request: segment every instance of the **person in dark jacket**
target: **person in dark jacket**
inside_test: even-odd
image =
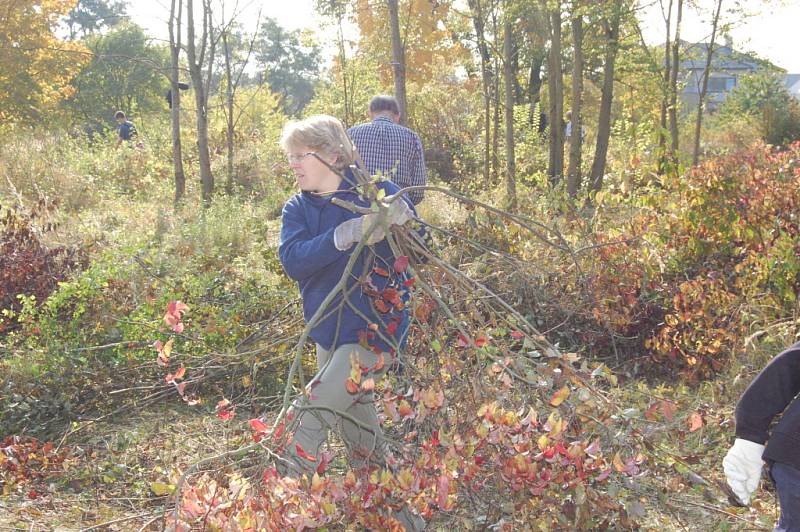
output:
[[[310,380],[307,393],[294,403],[291,411],[296,428],[286,448],[287,473],[296,475],[313,472],[330,428],[340,427],[355,467],[385,463],[386,446],[374,403],[372,385],[363,385],[369,379],[377,380],[393,362],[403,342],[409,322],[409,310],[404,306],[406,273],[393,270],[395,259],[384,233],[391,225],[402,225],[416,217],[413,207],[404,197],[392,197],[400,188],[387,180],[376,185],[384,191],[387,210],[385,224],[377,213],[361,215],[333,202],[335,197],[362,207],[370,207],[370,202],[361,195],[350,167],[354,161],[354,149],[340,121],[332,116],[318,115],[286,125],[280,140],[301,191],[288,200],[283,208],[279,256],[286,273],[297,282],[301,293],[305,320],[312,325],[309,336],[316,344],[318,371]],[[395,516],[408,531],[421,529],[422,520],[403,507]],[[322,303],[344,278],[346,282],[329,305],[322,309]],[[364,243],[348,274],[347,266],[355,249],[363,239]]]
[[[723,460],[723,467],[729,486],[743,504],[748,505],[758,486],[764,461],[770,465],[770,475],[776,486],[781,510],[780,520],[776,525],[775,531],[800,531],[800,401],[794,399],[800,392],[800,343],[796,343],[773,359],[750,384],[742,396],[736,408],[736,440]],[[770,424],[779,415],[780,419],[770,434]]]
[[[115,119],[118,124],[118,136],[116,146],[117,148],[124,140],[130,143],[138,139],[138,133],[134,124],[126,117],[125,113],[121,111],[117,111],[115,114]]]

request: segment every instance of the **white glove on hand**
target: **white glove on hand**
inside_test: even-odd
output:
[[[728,484],[743,504],[748,505],[753,494],[759,486],[763,464],[762,456],[765,446],[745,439],[737,438],[723,460],[723,467]]]
[[[366,242],[367,246],[379,242],[385,238],[385,231],[379,222],[377,213],[372,213],[348,220],[337,226],[334,232],[334,245],[341,251],[348,249],[355,243],[360,241],[373,225],[377,224]],[[387,225],[402,225],[413,218],[413,212],[405,201],[398,199],[389,205],[387,215]]]

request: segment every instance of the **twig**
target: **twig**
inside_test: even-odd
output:
[[[86,532],[98,529],[115,524],[154,515],[152,512],[148,512],[140,514],[134,516],[130,516],[109,521],[92,526],[81,530],[81,532]],[[158,515],[161,516],[160,512]]]

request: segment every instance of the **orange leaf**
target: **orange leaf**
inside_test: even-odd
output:
[[[349,394],[357,394],[359,391],[359,385],[354,382],[353,379],[349,378],[346,381],[346,388]]]
[[[445,475],[441,475],[438,480],[437,485],[437,496],[436,501],[438,506],[442,509],[447,509],[448,496],[449,492],[449,487],[450,479]]]
[[[266,432],[269,430],[269,426],[259,419],[255,418],[249,420],[250,427],[254,430],[258,432]]]
[[[364,380],[361,385],[361,389],[366,392],[368,392],[373,391],[375,387],[375,383],[373,378],[369,378],[365,380]]]
[[[565,385],[552,396],[550,400],[550,405],[556,407],[560,405],[570,394],[569,388]]]
[[[701,414],[698,412],[693,412],[689,417],[689,432],[693,432],[703,427],[703,420]]]
[[[677,404],[671,401],[663,400],[660,403],[661,411],[667,421],[672,421],[673,418],[677,410]]]
[[[182,366],[175,372],[174,379],[181,379],[185,376],[186,368]]]

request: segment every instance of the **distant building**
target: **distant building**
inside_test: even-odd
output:
[[[706,110],[713,112],[722,104],[730,91],[737,85],[737,80],[743,76],[763,69],[776,68],[768,62],[734,50],[729,41],[724,44],[715,43],[706,97]],[[680,69],[684,83],[681,98],[685,111],[693,111],[697,107],[702,89],[703,77],[707,59],[709,43],[683,43],[682,57],[687,58],[681,61]]]
[[[787,74],[785,77],[785,85],[789,93],[796,99],[800,100],[800,74]]]

